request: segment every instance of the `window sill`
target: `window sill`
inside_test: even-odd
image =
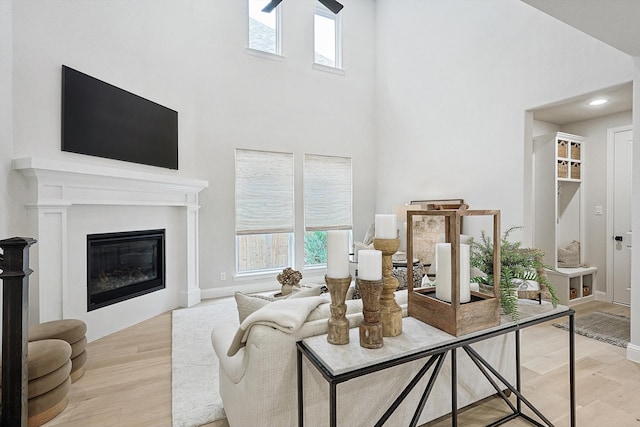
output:
[[[277,275],[281,273],[283,269],[276,269],[274,270],[267,270],[255,272],[239,273],[234,274],[233,277],[234,281],[249,281],[265,279],[276,279]]]
[[[321,64],[317,63],[313,63],[312,66],[313,69],[316,70],[338,75],[344,76],[346,74],[344,69],[343,68],[339,68],[328,66]]]
[[[326,264],[321,264],[323,265],[305,265],[302,272],[304,273],[315,274],[322,273],[323,275],[326,271]]]
[[[284,62],[286,58],[284,56],[277,54],[275,54],[268,52],[247,47],[245,50],[247,54],[257,57],[265,59],[267,59],[279,62]]]
[[[233,280],[238,282],[247,281],[255,281],[267,279],[272,279],[277,282],[277,275],[281,273],[283,269],[276,269],[274,270],[268,270],[256,272],[239,273],[233,274]],[[306,275],[313,276],[324,277],[326,270],[326,264],[321,266],[305,266],[302,271],[304,278]]]

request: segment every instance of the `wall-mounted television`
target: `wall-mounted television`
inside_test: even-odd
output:
[[[62,70],[62,139],[61,147],[63,151],[95,156],[173,169],[178,169],[178,112],[63,65]]]

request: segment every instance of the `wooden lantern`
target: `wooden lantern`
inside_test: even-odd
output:
[[[436,299],[435,287],[419,288],[413,288],[413,269],[407,268],[408,296],[408,312],[410,316],[429,324],[455,336],[459,336],[499,325],[501,320],[500,287],[500,210],[486,210],[447,209],[439,210],[407,211],[407,259],[413,259],[413,216],[439,216],[445,218],[445,241],[451,244],[451,303]],[[460,239],[462,216],[493,216],[493,240],[494,244],[493,259],[494,274],[493,295],[471,291],[471,302],[460,304]]]

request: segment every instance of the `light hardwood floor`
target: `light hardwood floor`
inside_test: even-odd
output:
[[[156,427],[171,426],[171,313],[169,312],[88,344],[87,348],[89,356],[85,375],[71,387],[68,406],[65,411],[44,426],[87,427],[117,426],[128,427],[152,426]],[[576,372],[578,415],[578,427],[640,426],[640,365],[627,361],[625,349],[576,335]],[[522,336],[524,393],[558,426],[568,426],[568,360],[567,333],[547,323],[523,330]],[[459,417],[459,425],[472,427],[485,425],[505,412],[506,405],[500,399],[490,399],[462,412]],[[629,316],[629,308],[595,301],[574,306],[578,316],[597,310]],[[448,418],[427,424],[438,427],[451,425]],[[515,420],[505,424],[509,426],[529,426],[525,421]],[[228,427],[225,420],[207,426],[210,427]]]

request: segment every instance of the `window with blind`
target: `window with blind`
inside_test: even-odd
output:
[[[346,157],[314,155],[307,154],[304,158],[304,186],[305,250],[305,265],[311,265],[326,264],[326,230],[352,230],[352,178],[351,159]]]
[[[284,153],[236,149],[235,211],[236,227],[236,272],[242,273],[281,269],[292,265],[294,221],[294,176],[293,153]]]

